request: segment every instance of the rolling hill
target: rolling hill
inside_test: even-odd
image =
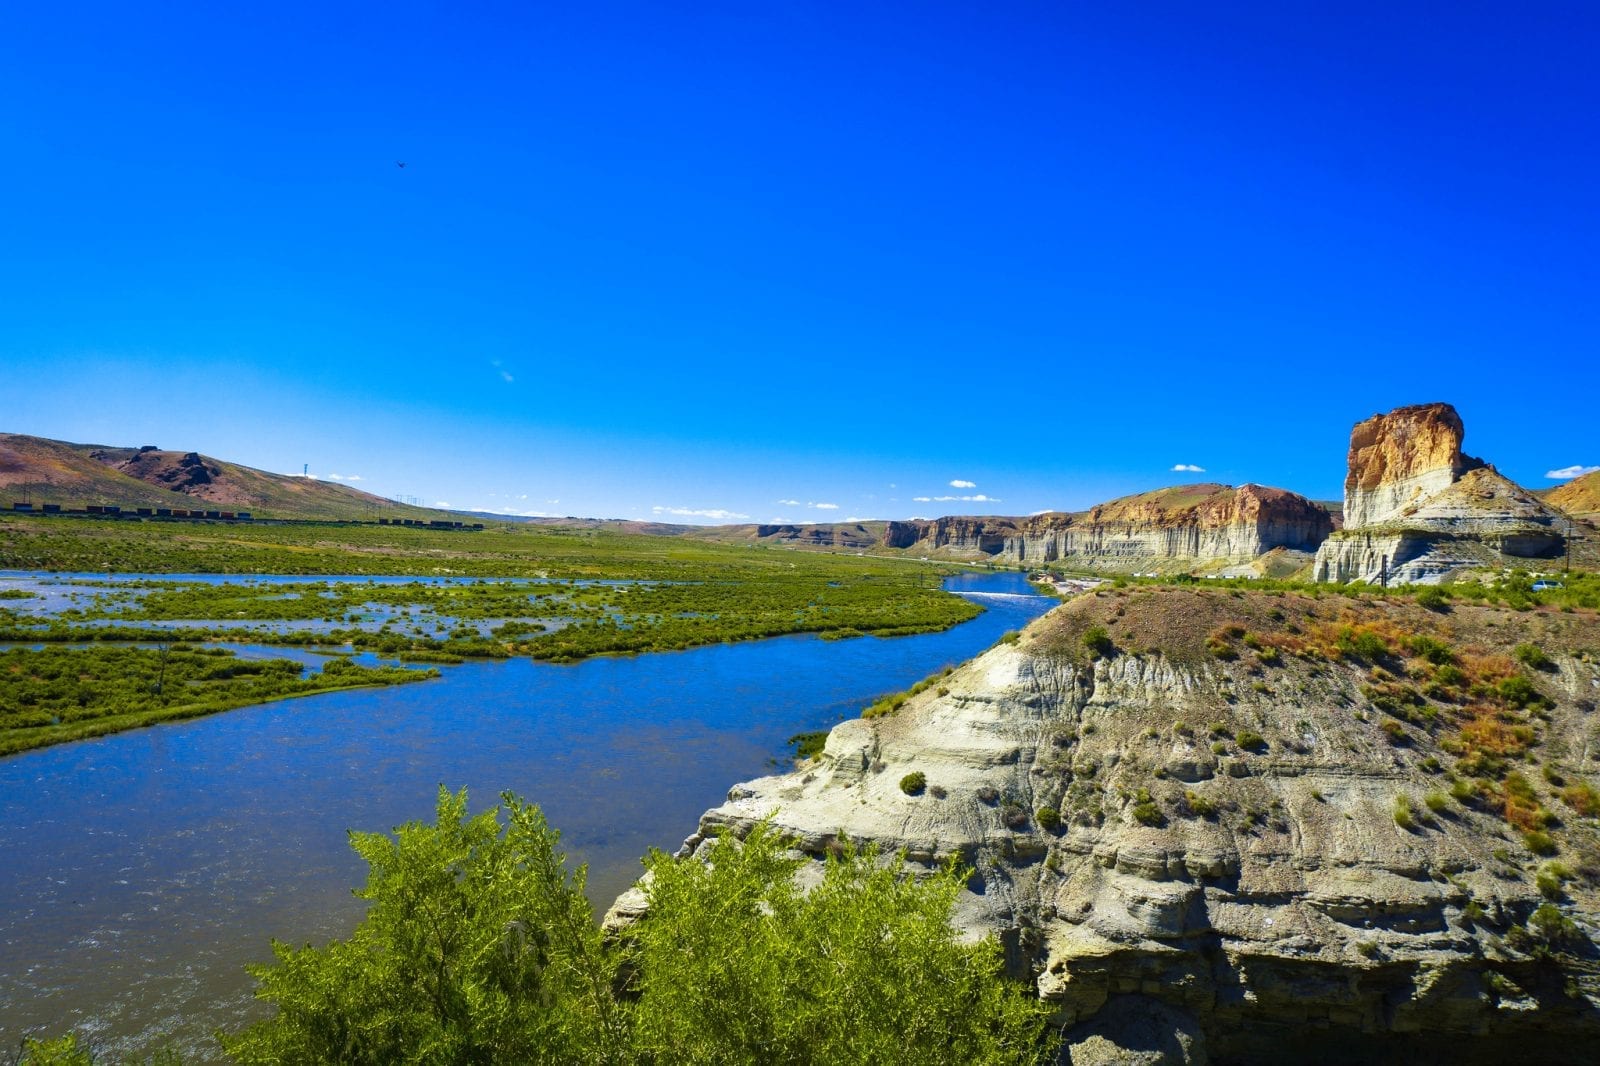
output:
[[[191,452],[169,451],[150,446],[134,448],[72,443],[19,434],[0,433],[0,491],[10,497],[3,503],[26,500],[72,507],[115,504],[125,508],[209,505],[236,511],[250,511],[258,517],[329,519],[368,519],[376,517],[438,518],[443,512],[408,506],[345,486],[298,476],[276,474]]]

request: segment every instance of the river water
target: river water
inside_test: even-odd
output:
[[[212,1031],[234,1031],[263,1013],[243,965],[270,959],[270,937],[299,944],[346,936],[365,906],[350,893],[366,872],[346,842],[348,829],[386,830],[411,819],[431,820],[438,786],[468,787],[472,811],[490,806],[507,789],[541,805],[572,860],[589,864],[589,894],[599,911],[632,882],[648,849],[674,850],[734,782],[771,772],[790,735],[851,717],[873,699],[972,656],[1053,606],[1015,573],[962,575],[946,585],[986,606],[985,614],[941,634],[829,641],[803,636],[559,665],[520,659],[444,667],[441,679],[408,686],[327,694],[263,705],[0,759],[0,1049],[15,1048],[23,1034],[77,1031],[110,1057],[169,1043],[195,1062],[218,1058]]]

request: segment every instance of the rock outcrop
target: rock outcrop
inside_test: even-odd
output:
[[[1576,528],[1564,515],[1497,472],[1493,467],[1460,451],[1464,433],[1460,417],[1450,405],[1439,403],[1400,408],[1357,424],[1352,432],[1345,486],[1344,527],[1317,550],[1313,580],[1340,582],[1358,580],[1379,584],[1436,582],[1463,570],[1503,567],[1507,562],[1560,556]]]
[[[884,535],[885,546],[933,556],[994,560],[1029,566],[1052,564],[1111,571],[1172,571],[1244,563],[1277,549],[1313,553],[1333,529],[1332,518],[1324,508],[1292,492],[1250,484],[1234,487],[1213,483],[1169,488],[1110,501],[1079,513],[1050,513],[1023,519],[957,517],[889,523]]]
[[[955,913],[966,934],[999,936],[1013,972],[1033,982],[1066,1031],[1072,1061],[1502,1061],[1511,1054],[1581,1062],[1600,1037],[1600,984],[1593,939],[1600,931],[1600,835],[1592,818],[1600,750],[1593,723],[1600,668],[1581,648],[1592,647],[1593,615],[1528,615],[1463,605],[1440,617],[1407,602],[1337,603],[1300,595],[1126,589],[1081,596],[913,698],[896,715],[835,726],[821,756],[790,773],[737,785],[679,852],[688,859],[718,830],[741,834],[768,818],[819,864],[839,832],[901,854],[912,872],[955,857],[974,871]],[[1476,676],[1511,675],[1510,643],[1536,641],[1552,664],[1525,676],[1544,711],[1507,703],[1473,709],[1465,690]],[[1411,652],[1406,633],[1425,633],[1457,661],[1463,680]],[[1492,758],[1483,753],[1495,723],[1521,738]],[[612,910],[613,924],[637,918],[643,896],[635,889]],[[925,774],[927,790],[908,796],[899,784],[913,770]],[[1092,627],[1103,627],[1116,649],[1090,651]],[[1510,774],[1525,759],[1547,772]],[[1519,829],[1546,823],[1539,839]],[[1549,863],[1529,848],[1561,854]]]

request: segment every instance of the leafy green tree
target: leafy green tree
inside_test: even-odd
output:
[[[504,795],[505,830],[495,809],[467,819],[465,790],[453,795],[441,787],[435,824],[407,823],[395,834],[351,833],[352,846],[370,866],[368,883],[357,895],[371,901],[370,913],[348,941],[298,949],[274,942],[277,965],[254,967],[259,997],[277,1004],[277,1015],[223,1041],[231,1056],[244,1063],[375,1063],[618,1062],[625,1058],[627,1029],[623,1010],[610,994],[617,963],[605,950],[584,892],[584,870],[568,876],[555,832],[536,807]]]
[[[408,823],[393,835],[352,833],[352,844],[372,868],[361,895],[373,905],[351,939],[321,948],[274,945],[278,963],[251,969],[278,1014],[222,1042],[234,1059],[248,1063],[872,1063],[1023,1063],[1045,1058],[1044,1009],[1022,986],[1004,980],[996,944],[959,945],[949,919],[962,876],[953,866],[920,880],[843,841],[809,892],[795,883],[802,860],[766,825],[741,842],[725,836],[712,847],[708,862],[677,862],[658,852],[647,859],[649,910],[625,943],[605,943],[583,892],[584,874],[566,874],[558,839],[537,808],[504,794],[500,808],[467,818],[466,795],[441,789],[434,824]]]
[[[895,1064],[1032,1062],[1049,1053],[1042,1037],[1045,1009],[1020,986],[1002,979],[1000,950],[992,940],[972,946],[958,943],[949,918],[963,875],[952,865],[922,881],[904,876],[899,863],[881,864],[876,853],[841,842],[820,883],[805,892],[794,877],[802,862],[768,826],[758,826],[741,842],[725,836],[714,845],[706,862],[677,862],[657,851],[648,860],[649,916],[636,927],[637,1006],[636,1043],[641,1063],[830,1063]]]

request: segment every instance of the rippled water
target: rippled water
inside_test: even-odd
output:
[[[345,842],[347,829],[388,829],[406,820],[430,818],[437,786],[468,787],[477,810],[508,789],[542,805],[573,859],[590,865],[590,894],[600,909],[633,880],[648,848],[674,849],[734,782],[766,772],[789,736],[852,716],[871,699],[973,655],[1052,606],[1015,573],[955,577],[948,585],[984,603],[986,614],[942,634],[829,641],[806,636],[560,665],[518,659],[445,667],[439,680],[396,688],[334,693],[281,702],[0,759],[0,1048],[15,1047],[22,1033],[88,1032],[113,1054],[170,1041],[195,1059],[215,1058],[212,1030],[235,1030],[259,1014],[243,964],[270,959],[269,937],[304,943],[346,935],[362,914],[350,891],[366,872]]]

